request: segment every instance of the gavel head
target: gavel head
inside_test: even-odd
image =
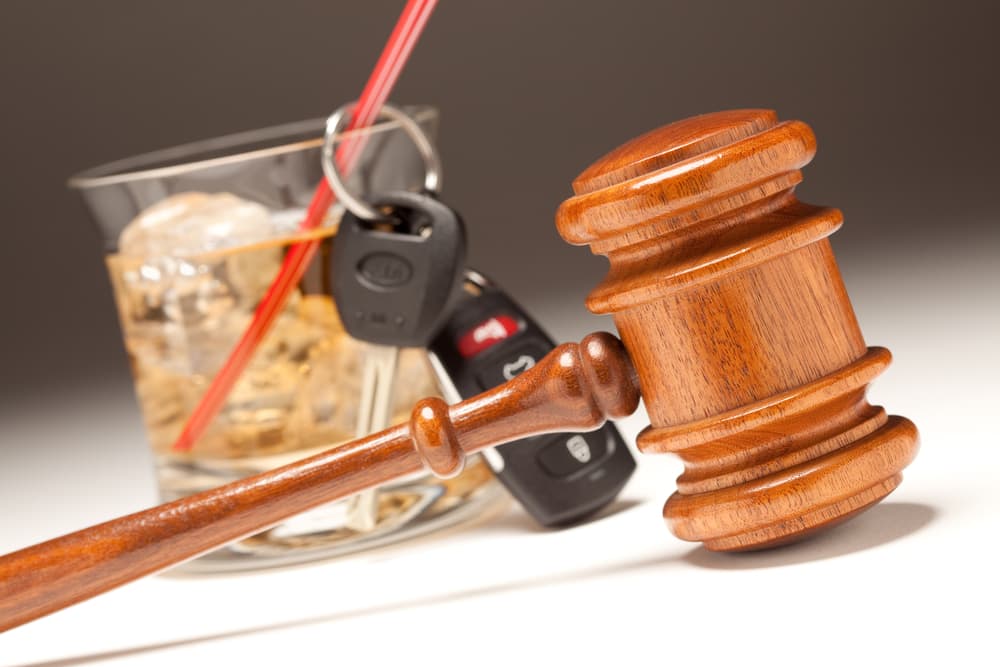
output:
[[[637,371],[651,424],[637,439],[641,452],[676,452],[686,466],[663,513],[675,535],[715,550],[747,550],[785,543],[839,522],[877,503],[901,482],[901,471],[917,452],[917,433],[913,424],[865,401],[866,386],[890,363],[888,350],[866,347],[827,238],[843,221],[839,210],[800,203],[792,193],[815,150],[814,133],[801,121],[779,122],[771,110],[738,110],[699,116],[659,128],[616,149],[587,168],[573,183],[575,195],[560,206],[556,221],[563,239],[609,257],[610,272],[587,299],[590,311],[611,314]]]

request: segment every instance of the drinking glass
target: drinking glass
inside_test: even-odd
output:
[[[273,468],[339,445],[354,438],[361,392],[362,345],[344,334],[331,294],[331,253],[342,208],[335,205],[319,228],[303,233],[296,228],[322,175],[320,157],[324,120],[316,119],[192,143],[103,165],[73,177],[69,184],[80,191],[100,231],[136,393],[155,461],[161,498],[168,501]],[[190,562],[186,569],[206,571],[247,569],[302,561],[378,546],[478,518],[501,505],[503,495],[483,460],[472,456],[462,474],[446,481],[424,474],[378,488],[374,506],[341,499]],[[319,239],[320,250],[213,421],[189,451],[178,451],[173,444],[203,393],[244,330],[280,266],[286,251],[296,242]],[[418,190],[423,180],[423,161],[399,123],[383,120],[370,128],[363,152],[347,182],[354,192],[367,193],[397,189]],[[402,350],[393,400],[393,424],[408,418],[410,406],[420,397],[439,394],[423,349]],[[188,210],[209,211],[194,221],[191,239],[183,231],[167,237],[171,247],[137,253],[119,248],[161,217]],[[406,109],[428,136],[435,135],[438,117],[432,107]],[[222,236],[225,244],[204,246],[204,234]],[[365,518],[351,515],[364,510],[373,514]],[[231,235],[253,230],[245,239]]]

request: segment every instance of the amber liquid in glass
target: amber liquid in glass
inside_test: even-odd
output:
[[[107,259],[139,402],[156,461],[162,498],[171,500],[270,469],[354,439],[361,386],[362,345],[344,334],[322,268],[334,239],[332,229],[314,233],[323,239],[313,267],[283,308],[217,416],[189,452],[172,448],[190,413],[250,321],[293,239],[283,239],[186,257],[140,258],[112,255]],[[414,521],[427,521],[467,501],[492,480],[492,474],[477,456],[457,478],[445,481],[424,475],[379,489],[374,533],[384,533]],[[338,501],[245,541],[238,548],[257,550],[299,548],[358,538],[349,514],[353,510],[349,501]],[[394,389],[393,423],[408,419],[411,406],[421,397],[439,395],[423,350],[402,350]]]

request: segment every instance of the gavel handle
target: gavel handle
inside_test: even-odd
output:
[[[609,417],[625,417],[638,407],[639,389],[636,373],[620,341],[608,333],[586,336],[580,343],[559,346],[532,368],[506,384],[450,407],[438,398],[423,399],[415,406],[408,424],[397,426],[274,470],[70,534],[0,557],[0,632],[16,626],[268,528],[293,515],[426,468],[443,478],[460,473],[467,453],[541,433],[596,429]]]

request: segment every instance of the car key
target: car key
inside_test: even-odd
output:
[[[457,213],[430,195],[407,192],[392,192],[379,197],[372,203],[387,214],[384,218],[371,221],[362,219],[350,212],[345,213],[335,238],[332,259],[333,297],[346,332],[355,339],[368,343],[364,352],[361,398],[356,433],[358,438],[388,427],[391,414],[394,381],[401,347],[425,347],[442,324],[461,289],[466,243],[464,226]],[[348,527],[365,532],[375,529],[377,521],[376,491],[368,490],[354,497],[348,513]]]
[[[635,469],[635,461],[614,424],[607,422],[601,429],[581,434],[567,433],[536,436],[484,451],[484,457],[500,480],[531,515],[544,526],[562,525],[581,519],[607,505],[616,497]],[[429,346],[432,364],[449,401],[456,402],[506,382],[531,367],[556,345],[545,332],[504,292],[477,273],[470,271],[466,273],[463,293],[451,317]]]

